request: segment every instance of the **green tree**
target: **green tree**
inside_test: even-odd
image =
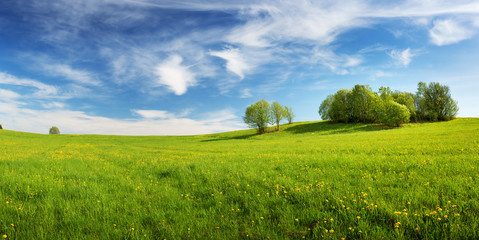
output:
[[[374,92],[372,90],[369,86],[361,85],[357,85],[352,89],[351,96],[351,100],[350,100],[352,111],[352,119],[354,122],[371,123],[378,121],[378,113],[380,110],[381,104],[381,100],[378,95]]]
[[[281,120],[285,118],[286,116],[286,111],[282,105],[275,101],[271,106],[270,109],[271,109],[271,113],[273,120],[276,124],[277,126],[277,130],[281,129],[280,128],[279,124]]]
[[[380,122],[387,125],[391,126],[395,126],[399,127],[401,124],[406,123],[410,121],[410,113],[407,107],[392,100],[389,100],[384,102],[383,108],[379,116],[380,118]]]
[[[342,89],[332,95],[330,95],[321,103],[319,110],[320,117],[324,120],[331,120],[337,122],[343,122],[347,123],[352,121],[352,108],[350,103],[351,95],[351,90],[346,89]]]
[[[416,110],[414,94],[406,92],[403,92],[395,91],[392,95],[395,102],[396,102],[403,105],[409,110],[410,116],[410,121],[418,122],[417,121]]]
[[[50,134],[60,134],[60,130],[56,127],[54,126],[50,128],[49,133]]]
[[[246,108],[245,115],[242,120],[252,128],[257,128],[259,133],[264,133],[268,125],[269,124],[273,122],[273,119],[271,111],[270,104],[265,100],[263,99],[253,104]]]
[[[295,115],[292,110],[292,109],[291,105],[290,107],[285,106],[284,109],[285,109],[286,119],[287,119],[289,124],[292,124],[293,120],[295,116]]]
[[[445,121],[454,119],[458,111],[457,102],[452,99],[449,88],[450,87],[441,85],[435,82],[432,82],[427,85],[423,82],[418,82],[418,90],[416,94],[416,102],[415,104],[418,111],[418,115],[423,119],[433,121]]]

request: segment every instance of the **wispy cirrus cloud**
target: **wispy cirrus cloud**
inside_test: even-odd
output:
[[[82,70],[74,69],[70,66],[65,64],[42,64],[42,69],[50,75],[64,78],[64,79],[75,82],[82,85],[99,86],[102,84],[91,72]]]
[[[0,84],[9,85],[20,86],[25,88],[32,89],[33,87],[33,91],[32,96],[36,97],[37,98],[43,98],[58,97],[58,90],[56,87],[49,85],[45,84],[41,82],[29,79],[22,78],[18,78],[15,76],[8,74],[9,73],[0,72]]]
[[[239,49],[229,47],[221,51],[213,51],[209,52],[210,55],[218,57],[223,59],[227,61],[226,66],[227,70],[237,75],[242,79],[244,78],[246,72],[247,73],[252,67],[245,60],[242,54]]]

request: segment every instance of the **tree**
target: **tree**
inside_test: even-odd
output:
[[[448,86],[443,86],[436,82],[432,82],[427,85],[423,82],[418,82],[418,90],[416,94],[416,100],[415,104],[418,111],[418,114],[422,120],[423,119],[433,121],[445,121],[454,119],[458,111],[457,102],[452,99]]]
[[[379,119],[381,123],[391,126],[395,126],[399,127],[401,124],[406,123],[410,121],[410,113],[407,107],[392,100],[386,100],[388,101],[384,102],[383,108],[380,115],[380,119]]]
[[[56,127],[54,126],[50,128],[49,133],[50,134],[60,134],[60,130]]]
[[[344,122],[346,123],[351,122],[352,118],[350,101],[351,97],[351,90],[345,89],[340,89],[336,94],[330,95],[324,100],[320,106],[319,111],[320,116],[324,120],[331,120],[337,122]]]
[[[352,109],[352,119],[354,122],[371,123],[376,122],[378,118],[378,113],[381,101],[378,95],[372,91],[372,90],[369,86],[359,85],[355,85],[351,93],[351,99],[350,101]]]
[[[245,115],[242,120],[251,127],[253,128],[257,128],[260,134],[264,133],[268,125],[268,124],[273,122],[273,117],[272,117],[270,105],[266,100],[263,99],[253,104],[246,108]]]
[[[289,124],[292,124],[293,120],[293,119],[295,116],[295,115],[292,110],[292,107],[286,107],[285,105],[284,110],[285,108],[286,117],[287,119]]]
[[[285,118],[286,116],[286,111],[283,107],[282,105],[275,101],[271,106],[270,108],[272,117],[277,126],[277,130],[281,129],[280,128],[279,124],[281,120]]]
[[[0,125],[0,130],[4,129],[3,128],[1,124]]]

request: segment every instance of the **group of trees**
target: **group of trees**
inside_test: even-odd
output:
[[[352,122],[371,123],[381,123],[392,126],[400,126],[400,124],[412,121],[442,121],[454,119],[458,111],[457,103],[451,97],[449,87],[441,85],[433,82],[428,85],[423,82],[419,82],[416,94],[405,92],[391,91],[389,87],[380,87],[378,93],[372,91],[369,86],[357,85],[352,89],[342,89],[326,98],[320,106],[319,113],[322,119],[348,123]]]
[[[244,122],[253,128],[257,128],[259,133],[264,133],[269,124],[276,124],[278,131],[279,129],[279,124],[283,119],[287,119],[289,124],[291,124],[295,116],[292,111],[292,107],[283,106],[277,102],[273,102],[271,105],[265,100],[263,99],[251,105],[246,109],[245,114],[243,118]]]

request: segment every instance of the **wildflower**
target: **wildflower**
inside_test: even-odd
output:
[[[394,214],[399,215],[403,213],[399,211],[395,211],[397,212],[394,212]]]
[[[395,223],[394,226],[395,228],[399,228],[399,227],[401,223],[399,222]]]
[[[330,231],[329,229],[329,233],[334,233],[334,230],[332,228]]]
[[[5,234],[4,233],[3,238],[7,238],[7,235]]]
[[[461,215],[458,213],[455,214],[456,218],[457,217]]]
[[[335,220],[333,219],[332,217],[330,220],[331,222]]]
[[[325,229],[325,233],[328,233],[328,231],[329,230]]]
[[[360,218],[360,216],[357,216],[358,221]]]
[[[446,215],[444,215],[445,220],[448,216]]]
[[[437,218],[438,221],[442,221],[441,220],[440,216],[439,218]]]

